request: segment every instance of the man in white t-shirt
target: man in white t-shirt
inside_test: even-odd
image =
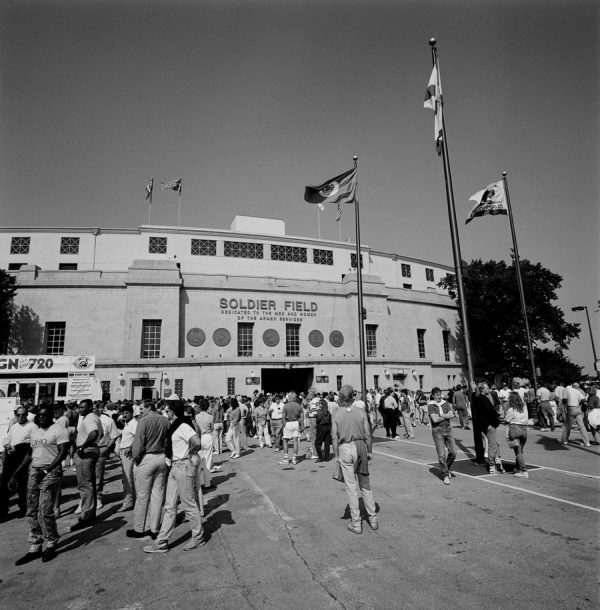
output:
[[[274,445],[274,451],[277,452],[281,450],[282,444],[282,437],[283,423],[282,419],[283,415],[283,397],[280,395],[275,395],[269,408],[269,417],[271,424],[271,438]]]
[[[44,563],[56,557],[56,546],[59,538],[54,509],[56,497],[59,491],[62,474],[61,464],[68,452],[69,444],[69,434],[65,426],[53,422],[53,412],[50,407],[42,406],[38,414],[39,425],[31,433],[31,453],[26,456],[22,467],[29,465],[29,476],[27,492],[27,513],[30,531],[29,536],[30,547],[28,553],[17,561],[15,565],[22,565],[41,556]],[[44,538],[47,542],[46,550],[42,553]]]
[[[204,535],[195,484],[197,465],[192,460],[192,456],[201,449],[201,440],[195,430],[191,419],[184,417],[184,406],[181,400],[169,400],[166,408],[171,424],[167,437],[166,457],[171,461],[171,467],[168,478],[165,499],[163,522],[155,542],[142,550],[147,553],[165,553],[169,551],[168,542],[175,528],[176,522],[178,499],[180,501],[190,525],[192,536],[189,542],[182,548],[187,552],[205,544]]]

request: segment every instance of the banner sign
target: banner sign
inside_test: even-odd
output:
[[[85,374],[70,375],[68,379],[66,401],[76,401],[78,402],[84,399],[101,400],[102,398],[102,390],[100,382],[95,376],[83,373]]]
[[[89,373],[93,373],[95,369],[95,356],[80,355],[78,356],[56,355],[2,355],[0,358],[0,375],[4,376],[29,374],[35,376],[41,373],[71,374],[84,372]]]

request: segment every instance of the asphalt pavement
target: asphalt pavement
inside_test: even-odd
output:
[[[374,532],[366,523],[360,536],[346,530],[349,517],[344,485],[332,479],[334,462],[319,463],[303,458],[298,465],[280,466],[281,453],[259,448],[255,439],[249,439],[249,450],[238,460],[230,460],[227,453],[214,457],[224,468],[212,478],[216,488],[205,495],[207,545],[186,553],[182,548],[190,535],[182,514],[168,554],[150,555],[141,551],[150,539],[128,539],[124,531],[132,525],[132,512],[118,513],[121,498],[120,467],[115,459],[108,463],[105,502],[94,527],[71,533],[78,496],[73,471],[67,469],[63,487],[63,513],[58,523],[61,536],[57,557],[47,564],[37,560],[17,568],[15,561],[27,551],[27,520],[14,518],[0,525],[0,606],[13,609],[41,607],[74,610],[197,608],[218,609],[272,608],[423,609],[537,608],[584,609],[600,608],[600,446],[560,445],[560,432],[530,431],[524,454],[531,470],[528,481],[511,476],[513,457],[501,428],[500,445],[506,473],[491,476],[473,461],[472,432],[454,428],[459,451],[451,486],[443,484],[429,427],[419,426],[414,439],[389,440],[376,430],[371,478],[381,526]]]

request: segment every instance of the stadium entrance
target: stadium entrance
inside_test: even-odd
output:
[[[313,384],[314,378],[314,368],[263,368],[261,371],[261,383],[262,391],[266,393],[283,393],[291,391],[302,392],[306,393]]]

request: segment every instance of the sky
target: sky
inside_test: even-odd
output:
[[[521,258],[539,262],[564,278],[558,302],[568,321],[582,323],[581,338],[573,342],[569,357],[592,373],[593,357],[585,315],[571,312],[572,306],[587,305],[600,351],[599,150],[599,3],[586,0],[211,0],[5,0],[0,5],[0,225],[7,227],[136,227],[149,222],[144,187],[152,175],[155,183],[151,222],[158,225],[177,225],[177,193],[159,190],[159,182],[183,177],[181,226],[228,229],[236,214],[283,219],[289,235],[317,237],[317,211],[303,201],[304,185],[320,183],[352,167],[353,154],[358,156],[362,243],[372,248],[449,265],[453,264],[442,164],[433,143],[433,113],[423,108],[424,93],[431,73],[430,37],[436,37],[445,104],[445,118],[463,260],[507,259],[512,243],[506,216],[478,218],[465,227],[472,194],[507,174]],[[321,214],[321,237],[339,239],[334,207]],[[354,240],[353,210],[346,205],[341,222],[342,238]]]

